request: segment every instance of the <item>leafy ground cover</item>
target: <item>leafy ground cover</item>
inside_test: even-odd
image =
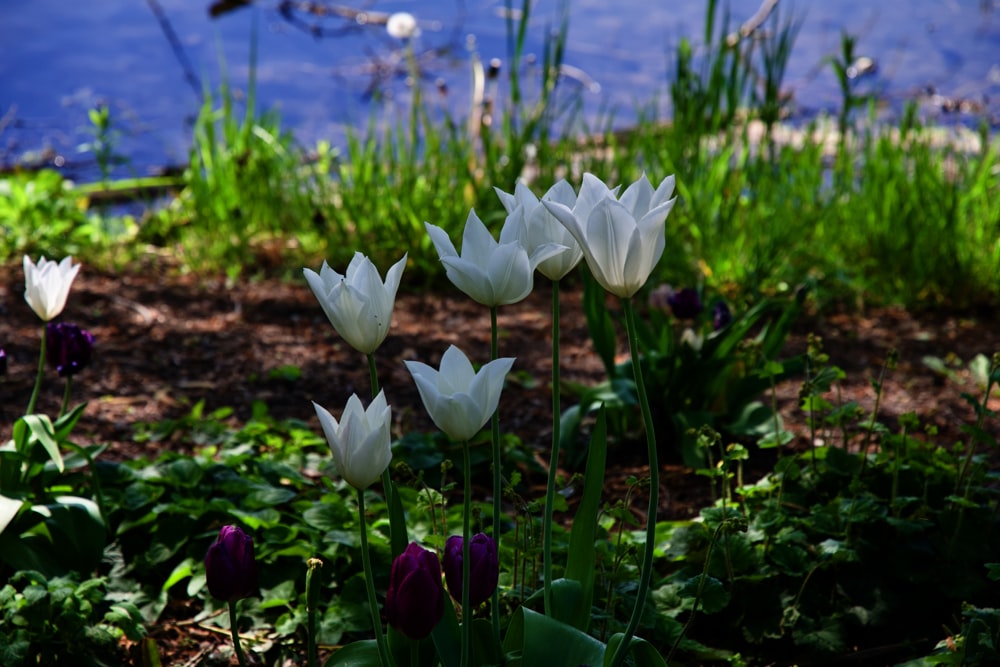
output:
[[[303,424],[299,434],[262,426],[262,437],[310,439],[303,432],[320,433],[308,401],[341,402],[367,385],[366,371],[356,363],[356,354],[333,333],[306,285],[265,280],[226,286],[225,282],[147,274],[122,276],[80,275],[66,314],[93,332],[98,342],[92,368],[80,376],[75,398],[89,402],[76,430],[76,440],[109,444],[100,457],[105,462],[150,460],[184,454],[199,458],[221,445],[227,431],[260,420],[263,406],[277,422]],[[839,399],[871,411],[877,394],[871,382],[893,349],[901,361],[881,382],[881,421],[893,432],[913,413],[934,442],[953,443],[967,438],[960,425],[975,423],[976,414],[962,392],[978,392],[966,365],[976,351],[1000,348],[996,313],[913,313],[893,308],[803,318],[795,325],[781,358],[806,352],[809,334],[821,335],[831,363],[847,372],[838,389]],[[397,303],[392,332],[378,355],[393,396],[397,431],[432,431],[410,378],[399,371],[405,359],[434,358],[449,342],[487,351],[488,331],[488,315],[456,294],[402,293]],[[500,405],[507,429],[521,440],[518,470],[523,476],[522,496],[534,499],[544,494],[544,462],[551,428],[548,376],[547,288],[541,285],[526,302],[501,310],[502,345],[519,359],[511,380],[517,387]],[[15,267],[5,267],[0,284],[0,303],[5,311],[0,330],[8,356],[9,372],[0,386],[4,425],[13,422],[30,390],[38,327],[34,316],[21,302],[23,279]],[[195,664],[229,643],[212,622],[194,621],[201,609],[197,600],[181,594],[164,599],[159,621],[148,628],[166,664]],[[660,520],[688,520],[716,502],[710,483],[674,455],[662,465]],[[583,313],[581,288],[568,290],[563,311],[563,378],[593,384],[604,378],[603,364],[593,349]],[[644,491],[633,481],[644,476],[645,457],[626,439],[609,450],[605,498],[633,498],[629,512],[641,523]],[[777,404],[786,429],[796,436],[785,451],[806,451],[810,437],[809,415],[801,409],[800,379],[777,386]],[[769,472],[775,464],[774,451],[753,449],[742,474],[749,483]],[[43,390],[39,410],[56,414],[60,394],[53,378]],[[728,616],[718,614],[698,624],[718,632]],[[984,425],[996,440],[996,423]],[[819,627],[814,641],[822,642],[825,636]],[[730,629],[741,624],[729,617]],[[988,407],[1000,408],[995,397]]]

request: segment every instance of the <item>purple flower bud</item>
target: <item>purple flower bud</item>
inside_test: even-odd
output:
[[[713,326],[716,331],[728,325],[732,320],[732,315],[728,305],[722,300],[716,302],[713,308]]]
[[[209,547],[205,560],[207,586],[212,596],[227,602],[232,602],[255,595],[258,589],[258,577],[252,538],[237,526],[227,525],[221,528],[217,540]]]
[[[430,634],[444,614],[444,593],[441,581],[441,568],[436,554],[411,542],[392,564],[385,605],[385,615],[389,624],[411,639],[422,639]]]
[[[46,355],[48,364],[56,368],[59,375],[64,377],[74,375],[88,365],[90,361],[94,344],[94,338],[90,332],[74,324],[49,322],[47,326],[46,339]]]
[[[492,538],[480,532],[470,539],[470,606],[475,607],[488,599],[497,587],[499,570],[497,546]],[[462,597],[463,585],[463,538],[459,536],[450,536],[446,543],[443,560],[446,581],[452,597],[460,602]]]
[[[8,361],[6,353],[2,347],[0,347],[0,375],[4,375],[7,373]]]
[[[682,319],[692,319],[702,312],[703,308],[700,298],[696,290],[692,288],[685,288],[673,292],[667,297],[667,301],[675,317]]]

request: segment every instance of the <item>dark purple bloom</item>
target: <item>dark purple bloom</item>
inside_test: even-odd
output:
[[[497,587],[499,570],[497,546],[492,538],[480,532],[470,539],[470,606],[475,607],[488,599]],[[446,582],[453,598],[460,602],[462,597],[463,585],[463,538],[459,536],[450,536],[446,543],[443,559]]]
[[[444,593],[441,581],[441,568],[436,554],[411,542],[392,564],[385,605],[385,616],[390,625],[411,639],[422,639],[428,636],[443,616],[444,610]]]
[[[0,347],[0,375],[5,375],[7,372],[7,368],[8,362],[6,353],[2,347]]]
[[[732,320],[732,315],[728,305],[722,300],[716,302],[713,308],[713,327],[716,331],[728,325]]]
[[[49,322],[47,326],[46,339],[46,355],[48,364],[56,368],[59,375],[64,377],[74,375],[88,365],[91,359],[94,342],[94,338],[90,332],[74,324]]]
[[[258,589],[258,576],[254,553],[253,539],[237,526],[227,525],[221,528],[217,540],[209,547],[205,560],[207,586],[212,596],[227,602],[232,602],[255,595]]]
[[[680,319],[693,319],[702,312],[703,306],[697,291],[692,288],[683,288],[680,290],[674,291],[667,296],[667,301],[674,316]]]

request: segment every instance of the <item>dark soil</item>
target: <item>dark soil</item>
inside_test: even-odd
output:
[[[75,378],[73,400],[89,402],[74,436],[78,443],[108,442],[107,459],[155,458],[160,447],[191,450],[189,442],[135,443],[133,425],[187,415],[195,403],[204,399],[207,410],[231,405],[234,425],[249,417],[253,401],[262,401],[275,417],[307,420],[320,432],[310,401],[321,403],[337,415],[352,392],[366,399],[370,390],[366,360],[338,337],[303,280],[288,284],[274,279],[227,284],[154,270],[123,276],[99,275],[85,266],[75,283],[61,321],[74,322],[90,330],[97,339],[93,364]],[[848,374],[839,389],[840,398],[871,410],[876,394],[872,384],[891,349],[899,350],[899,365],[885,377],[879,414],[891,428],[901,414],[915,411],[924,425],[937,428],[937,441],[946,446],[965,439],[960,426],[974,422],[974,413],[961,392],[980,394],[966,369],[972,356],[1000,351],[1000,320],[995,311],[967,315],[939,310],[916,314],[893,308],[804,316],[787,343],[787,356],[805,351],[807,334],[821,335],[832,362]],[[390,335],[376,354],[381,380],[392,407],[398,436],[413,429],[433,431],[403,360],[420,360],[436,366],[448,344],[458,344],[473,360],[486,361],[489,355],[489,313],[465,297],[449,284],[436,293],[400,293]],[[525,471],[527,497],[541,497],[551,429],[550,288],[542,280],[527,301],[500,309],[500,356],[516,356],[514,383],[505,392],[500,405],[502,429],[518,436],[536,455],[540,467]],[[0,442],[9,439],[11,424],[25,409],[37,369],[40,322],[24,301],[20,266],[0,267],[0,344],[8,354],[8,374],[0,380]],[[591,347],[580,304],[580,290],[568,290],[562,297],[562,379],[591,384],[603,379],[603,368]],[[690,518],[711,501],[706,480],[668,457],[661,469],[660,518]],[[607,491],[609,498],[622,497],[628,476],[646,476],[644,447],[617,446],[609,453]],[[787,427],[797,435],[791,447],[804,447],[809,432],[797,403],[798,380],[778,387],[779,408]],[[49,370],[37,409],[55,415],[64,392],[62,380]],[[960,361],[951,379],[930,370],[921,360],[927,355]],[[751,474],[766,472],[771,460],[759,452],[751,457]],[[633,505],[643,519],[645,503],[640,494]],[[999,438],[995,422],[986,427]],[[299,368],[300,377],[282,371]],[[1000,409],[999,398],[990,407]]]
[[[75,282],[62,320],[90,329],[97,341],[92,365],[75,378],[73,400],[89,402],[75,434],[78,443],[107,442],[109,459],[155,458],[159,444],[133,442],[134,424],[185,416],[197,401],[205,401],[206,411],[227,406],[234,408],[234,424],[248,418],[254,400],[264,402],[274,417],[308,420],[320,431],[310,401],[316,401],[337,414],[352,392],[366,399],[370,390],[366,359],[338,337],[304,281],[258,280],[233,284],[151,271],[138,275],[96,275],[85,267]],[[916,412],[924,425],[936,427],[942,445],[965,439],[959,428],[975,418],[962,392],[979,392],[965,366],[972,357],[1000,350],[1000,319],[995,312],[963,314],[935,311],[919,314],[885,307],[861,313],[803,317],[787,343],[786,356],[803,352],[810,332],[823,337],[825,352],[848,375],[839,388],[840,399],[871,409],[876,395],[872,384],[891,349],[899,350],[899,366],[885,377],[879,415],[891,426],[902,413]],[[436,366],[448,344],[458,344],[475,362],[489,359],[489,312],[448,285],[438,293],[400,293],[390,334],[376,354],[381,381],[392,406],[398,435],[414,429],[433,431],[403,360],[419,360]],[[550,288],[543,279],[526,301],[499,309],[500,356],[515,356],[514,381],[501,400],[502,427],[546,458],[551,434]],[[0,384],[0,438],[8,439],[11,423],[23,412],[35,377],[41,323],[23,300],[23,277],[18,266],[0,268],[0,345],[8,352],[8,373]],[[595,383],[603,379],[603,366],[593,352],[582,313],[579,289],[562,294],[561,356],[563,381]],[[661,517],[684,518],[695,514],[706,499],[705,481],[669,458],[664,465]],[[778,386],[779,410],[802,447],[809,432],[797,406],[798,380]],[[643,472],[644,452],[611,450],[609,484]],[[63,395],[63,380],[49,371],[39,400],[38,411],[56,414]],[[929,369],[921,360],[927,355],[961,362],[950,379]],[[299,368],[300,378],[290,379],[284,368]]]

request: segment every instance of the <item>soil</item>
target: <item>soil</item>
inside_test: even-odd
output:
[[[208,410],[230,406],[234,425],[248,419],[253,401],[263,401],[274,417],[306,420],[321,434],[310,401],[316,401],[338,414],[352,392],[366,399],[370,390],[366,360],[335,333],[304,281],[265,279],[232,284],[153,268],[140,274],[102,275],[84,267],[74,284],[61,321],[74,322],[94,333],[96,344],[92,365],[75,377],[72,399],[89,403],[73,437],[78,443],[108,442],[107,459],[155,458],[159,448],[193,449],[188,442],[135,443],[134,424],[183,417],[200,400]],[[948,445],[965,439],[960,426],[974,422],[974,412],[961,393],[981,394],[966,367],[972,356],[1000,351],[1000,318],[995,310],[963,314],[939,309],[915,314],[895,307],[806,315],[796,326],[783,356],[804,352],[808,333],[821,336],[832,363],[846,371],[839,397],[871,410],[876,396],[872,384],[891,349],[899,350],[899,365],[885,377],[879,413],[891,429],[901,414],[915,412],[923,424],[937,429],[936,441]],[[400,293],[390,334],[376,355],[380,377],[392,406],[397,435],[413,429],[433,431],[403,360],[421,360],[436,367],[447,345],[456,344],[474,360],[489,359],[489,313],[447,284],[439,293]],[[541,465],[524,473],[529,497],[541,497],[551,429],[550,287],[542,279],[527,301],[499,309],[500,356],[516,356],[512,386],[505,391],[500,405],[502,429],[519,436]],[[10,428],[27,404],[37,368],[40,322],[23,300],[23,278],[19,265],[0,267],[0,343],[8,357],[8,374],[0,380],[0,443],[10,438]],[[595,383],[603,379],[603,367],[592,349],[580,304],[580,289],[569,289],[562,294],[562,372],[564,381]],[[669,458],[661,467],[661,519],[690,518],[711,502],[706,480]],[[607,496],[622,497],[628,476],[646,476],[643,447],[615,447],[608,456]],[[787,427],[797,435],[790,447],[805,447],[808,430],[797,400],[800,380],[778,386],[778,405]],[[48,371],[37,410],[55,415],[63,395],[63,379]],[[930,370],[922,360],[931,355],[953,363],[951,376]],[[752,473],[766,472],[771,460],[762,455]],[[989,407],[1000,411],[1000,398],[995,397]],[[999,439],[996,422],[986,427]],[[645,508],[641,493],[633,506]]]

